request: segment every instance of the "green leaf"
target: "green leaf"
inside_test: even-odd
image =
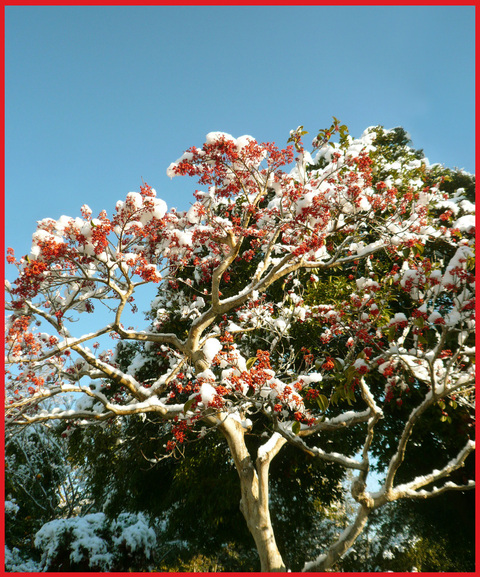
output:
[[[186,402],[183,409],[183,413],[186,414],[191,408],[194,402],[195,402],[195,398],[193,397]]]
[[[254,387],[249,385],[246,395],[248,397],[250,397],[254,395],[255,393],[255,389]]]
[[[299,435],[298,434],[300,430],[300,423],[297,421],[295,421],[292,425],[292,430],[295,435]]]
[[[322,394],[320,394],[316,399],[318,405],[321,411],[324,412],[327,410],[328,406],[328,400],[326,396]]]
[[[246,363],[246,369],[249,370],[251,369],[254,364],[258,359],[258,357],[252,357],[248,359]]]
[[[417,243],[416,245],[415,243],[415,248],[416,248],[419,254],[423,254],[425,248],[423,244],[419,243]]]
[[[356,369],[352,366],[351,366],[345,371],[344,376],[345,374],[345,385],[348,387],[353,379],[356,372]]]
[[[342,363],[339,359],[334,359],[334,362],[335,370],[339,372],[343,370],[344,365]]]
[[[417,317],[419,318],[415,319],[414,323],[417,327],[422,328],[425,326],[425,321],[423,317]]]
[[[337,405],[339,401],[340,395],[339,391],[335,391],[331,396],[331,403]]]

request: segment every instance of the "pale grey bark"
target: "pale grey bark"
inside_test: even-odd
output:
[[[245,444],[244,436],[245,430],[239,422],[232,419],[226,419],[219,428],[227,440],[240,480],[241,494],[240,509],[247,523],[249,529],[255,541],[260,560],[262,572],[284,572],[286,568],[276,543],[270,516],[269,505],[268,470],[271,461],[286,441],[280,437],[271,450],[258,457],[255,464]]]

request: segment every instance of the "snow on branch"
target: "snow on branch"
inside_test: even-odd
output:
[[[278,432],[286,438],[289,443],[310,455],[310,456],[317,457],[328,462],[338,463],[346,468],[362,470],[366,467],[364,464],[356,460],[341,454],[334,452],[329,453],[317,447],[310,447],[300,437],[293,434],[288,428],[287,423],[277,423]]]
[[[368,421],[371,415],[371,409],[367,409],[363,411],[349,411],[340,414],[334,417],[326,418],[307,428],[302,428],[298,433],[300,437],[308,436],[321,431],[331,431],[340,430],[360,423],[364,423]]]
[[[275,432],[270,438],[267,442],[260,446],[257,451],[257,457],[260,461],[271,460],[275,456],[286,441],[286,440],[279,432]]]
[[[461,375],[456,383],[448,387],[443,386],[443,390],[430,391],[426,394],[424,399],[411,413],[405,425],[402,433],[398,442],[397,449],[390,461],[385,482],[386,491],[391,491],[396,473],[403,461],[408,441],[413,431],[414,426],[425,411],[440,399],[458,391],[463,389],[470,384],[472,378],[467,375]]]
[[[434,470],[429,474],[417,477],[410,482],[399,485],[395,487],[390,491],[389,496],[393,501],[400,498],[425,498],[438,495],[448,490],[463,490],[470,489],[475,487],[475,482],[471,479],[467,484],[459,485],[452,482],[447,482],[441,488],[434,487],[427,490],[418,490],[423,487],[427,486],[449,475],[454,471],[463,466],[466,459],[475,449],[475,441],[469,440],[456,457],[449,461],[447,465],[440,470]]]

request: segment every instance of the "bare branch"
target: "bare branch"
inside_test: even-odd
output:
[[[403,431],[398,443],[396,452],[392,457],[388,469],[385,484],[386,491],[389,492],[392,490],[395,476],[398,469],[403,462],[407,444],[415,425],[423,413],[439,399],[450,395],[455,392],[469,386],[471,379],[465,375],[459,379],[455,385],[448,387],[444,387],[443,391],[439,391],[434,395],[431,391],[427,393],[424,399],[411,413],[406,423]]]
[[[392,501],[401,498],[425,498],[439,494],[449,489],[462,490],[466,488],[474,488],[476,482],[472,481],[465,485],[460,486],[450,482],[446,483],[442,488],[434,488],[430,490],[418,491],[418,489],[429,485],[449,475],[454,471],[463,466],[465,461],[469,454],[475,450],[475,441],[469,440],[457,456],[450,461],[447,465],[440,470],[436,470],[429,474],[415,478],[413,481],[397,486],[391,490],[389,496]]]
[[[275,430],[283,436],[284,436],[289,443],[311,456],[319,458],[328,462],[337,463],[347,468],[352,469],[363,470],[366,465],[348,457],[337,453],[328,453],[317,447],[310,447],[298,436],[289,431],[284,423],[277,423]]]

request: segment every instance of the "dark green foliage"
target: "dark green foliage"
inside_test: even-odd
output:
[[[409,571],[414,565],[420,571],[474,571],[474,491],[451,493],[423,501],[408,500],[395,503],[380,513],[382,521],[370,519],[370,539],[379,541],[377,555],[370,558],[366,552],[369,546],[362,535],[354,548],[357,553],[348,553],[338,569],[349,571],[376,571],[380,570]],[[459,404],[454,399],[437,404],[423,416],[414,428],[403,463],[396,477],[396,483],[405,482],[444,466],[453,458],[469,438],[474,438],[474,417],[472,407],[465,403]],[[378,253],[367,270],[365,261],[346,269],[332,269],[326,273],[315,272],[319,280],[309,284],[305,276],[301,286],[306,287],[304,299],[311,304],[330,304],[344,301],[347,309],[349,295],[355,291],[355,279],[361,277],[381,278],[390,272],[395,263],[387,252]],[[422,401],[421,385],[410,377],[412,385],[402,393],[397,403],[395,399],[383,405],[385,416],[376,426],[373,453],[377,460],[376,468],[380,475],[389,462],[408,415]],[[452,170],[439,166],[421,174],[425,187],[437,186],[450,197],[461,187],[465,190],[463,197],[474,203],[475,177],[457,170]],[[377,137],[375,155],[382,155],[391,162],[423,158],[423,152],[411,150],[405,155],[405,147],[411,143],[403,129],[399,128]],[[395,313],[404,312],[408,317],[415,305],[408,294],[393,282],[384,296],[385,305],[379,322],[386,324]],[[317,355],[322,351],[319,341],[323,328],[316,320],[294,325],[292,333],[297,341]],[[388,544],[387,534],[393,540],[396,531],[402,532],[406,527],[418,540],[414,546],[408,547],[402,552],[397,551],[391,560],[383,556],[382,543]],[[438,258],[450,259],[455,250],[440,237],[423,247],[422,256],[428,257],[434,264]],[[344,336],[329,341],[329,355],[343,359],[349,353]],[[451,479],[461,484],[474,477],[474,458],[470,457],[462,468]],[[380,398],[386,381],[379,374],[367,376],[372,391]],[[451,299],[444,295],[435,304],[443,313],[452,309]],[[451,335],[442,348],[455,351],[458,346],[456,335]],[[374,166],[373,182],[379,182],[389,175]],[[433,334],[433,329],[425,330],[425,345],[427,349]],[[444,222],[449,228],[457,217],[462,215],[462,211]],[[323,380],[321,388],[328,397],[328,381]],[[415,259],[416,246],[409,250],[409,257]],[[438,207],[433,213],[438,216],[447,209]],[[473,346],[473,341],[466,344]]]
[[[366,529],[355,545],[354,550],[341,561],[337,570],[348,571],[357,571],[359,566],[364,571],[379,571],[408,572],[414,569],[420,572],[475,572],[474,517],[471,513],[474,507],[474,491],[463,493],[451,493],[437,497],[432,500],[401,501],[392,503],[373,514],[370,518]]]
[[[463,188],[465,191],[465,195],[468,200],[473,203],[476,201],[475,184],[476,179],[474,175],[462,171],[457,169],[453,170],[443,168],[440,170],[440,174],[445,177],[440,188],[450,195],[454,194],[459,188]]]
[[[44,526],[37,534],[35,544],[42,554],[40,565],[43,571],[74,571],[78,572],[105,571],[130,571],[134,568],[141,571],[151,569],[157,545],[155,533],[142,515],[121,513],[110,522],[102,512],[74,518],[57,520]]]
[[[177,553],[185,564],[191,555],[174,543],[187,540],[191,554],[200,554],[224,566],[230,562],[232,555],[248,563],[243,570],[259,570],[258,560],[254,544],[239,509],[240,495],[237,473],[227,453],[225,440],[215,432],[209,433],[199,441],[185,444],[184,456],[180,459],[168,458],[150,462],[163,455],[163,444],[168,440],[169,426],[159,421],[130,417],[121,424],[110,423],[106,425],[73,430],[69,438],[70,454],[75,463],[82,463],[87,470],[88,488],[97,509],[102,509],[112,518],[120,511],[143,512],[153,520],[164,520],[160,539],[170,543],[163,563],[175,563]],[[310,546],[309,533],[323,518],[325,509],[340,496],[341,469],[329,464],[323,464],[290,447],[286,447],[271,465],[271,513],[278,544],[291,566],[300,567]],[[262,441],[262,426],[257,422],[247,442],[253,455]],[[354,433],[346,430],[340,443],[337,439],[333,445],[324,440],[329,450],[339,450],[354,439]],[[292,518],[296,518],[295,533],[305,545],[290,548],[292,538]]]
[[[404,161],[411,158],[420,159],[424,158],[424,153],[422,149],[416,149],[411,148],[412,142],[408,133],[401,127],[397,127],[385,132],[380,125],[376,130],[377,136],[375,142],[376,150],[375,155],[384,157],[387,161],[392,162],[400,159]]]
[[[169,540],[186,540],[206,554],[211,554],[228,538],[238,541],[250,541],[250,537],[238,507],[240,498],[236,471],[228,459],[222,439],[215,434],[209,434],[199,442],[186,445],[184,457],[180,459],[164,458],[164,445],[169,437],[169,426],[159,419],[153,420],[131,417],[124,420],[121,426],[112,424],[102,427],[91,427],[85,430],[76,429],[70,438],[71,457],[77,462],[83,461],[89,473],[89,487],[98,509],[102,508],[113,518],[118,511],[142,511],[151,518],[165,521],[162,538]]]
[[[343,472],[340,468],[328,463],[322,463],[287,446],[272,463],[270,480],[271,500],[271,514],[277,542],[281,553],[288,567],[293,571],[300,571],[306,559],[310,557],[314,548],[318,545],[319,529],[330,506],[342,498],[341,483]],[[330,444],[329,449],[333,450]]]
[[[6,515],[5,531],[6,543],[11,549],[15,547],[21,550],[31,548],[34,533],[45,523],[60,513],[60,496],[58,490],[59,485],[64,482],[68,469],[65,465],[61,442],[42,427],[28,427],[22,431],[7,437],[5,447],[5,499],[14,502],[18,507],[16,515]]]

